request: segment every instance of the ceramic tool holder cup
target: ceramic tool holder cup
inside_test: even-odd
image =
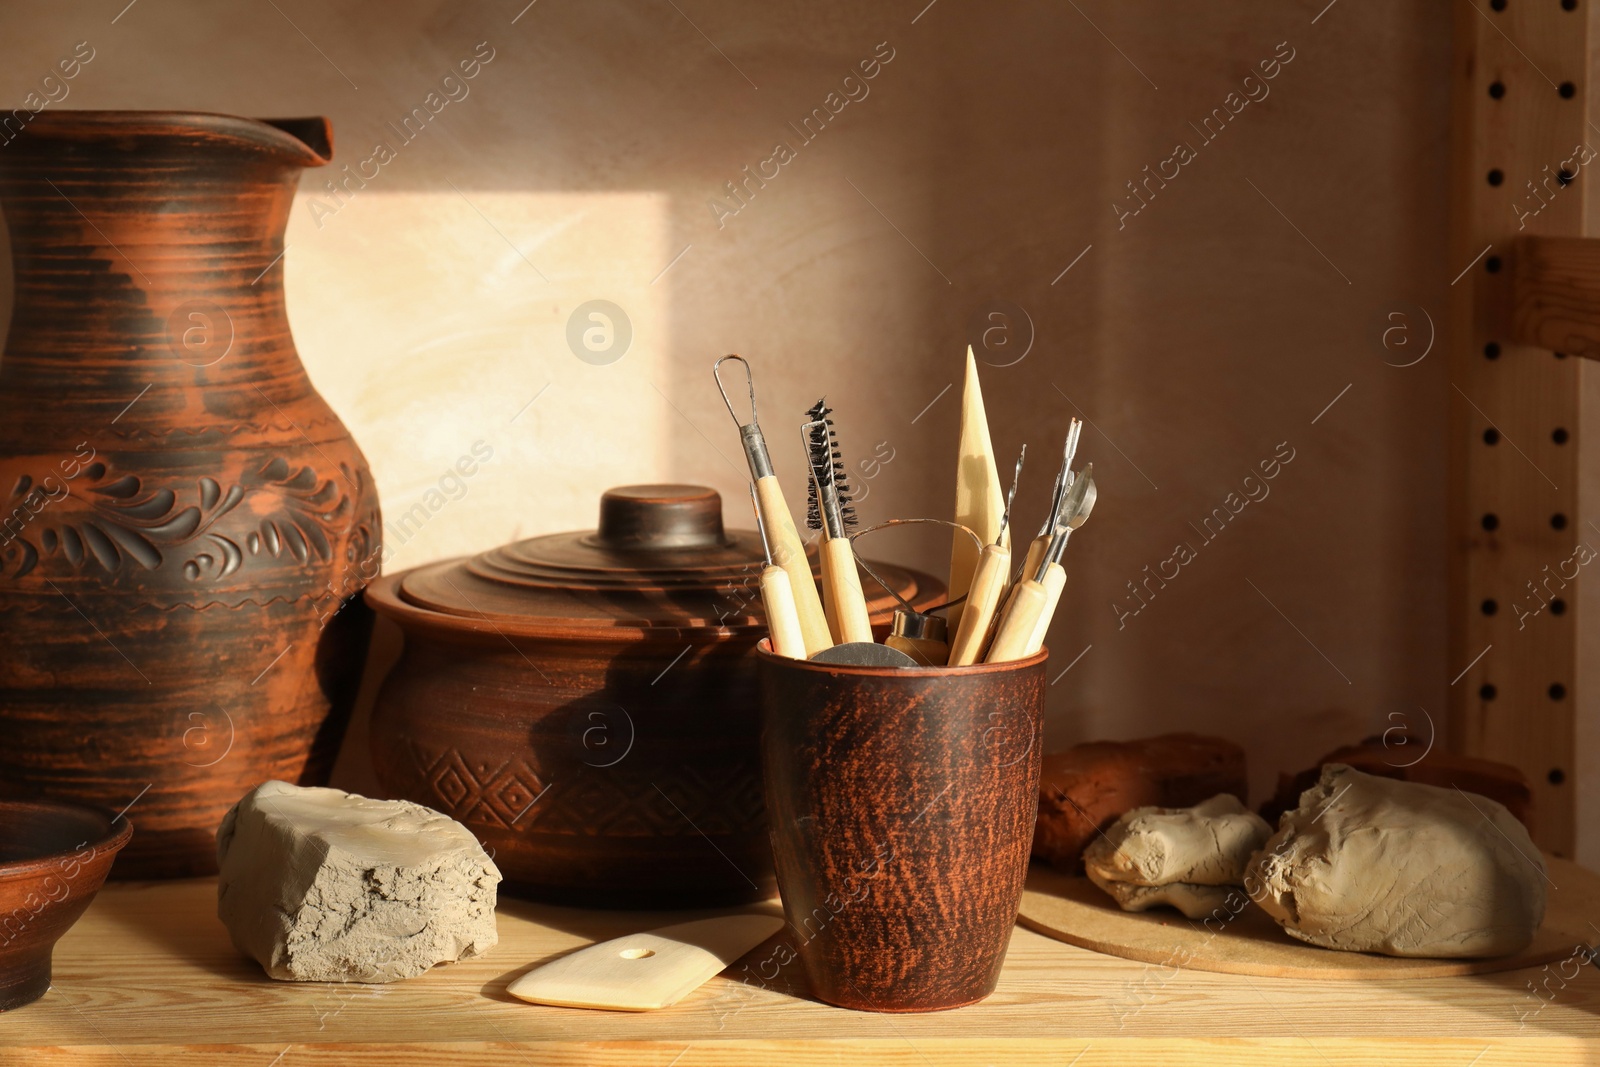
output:
[[[1046,652],[1003,663],[932,669],[877,668],[817,663],[773,656],[764,642],[758,648],[762,712],[763,775],[777,875],[786,914],[814,995],[829,1003],[853,1009],[887,1012],[938,1011],[978,1002],[994,990],[1022,894],[1035,821],[1040,777]]]

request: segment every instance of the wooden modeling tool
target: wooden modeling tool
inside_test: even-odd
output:
[[[1062,462],[1053,487],[1048,511],[1039,532],[1030,544],[1020,575],[1025,578],[1037,572],[1054,536],[1054,526],[1060,513],[1062,502],[1071,482],[1071,465],[1078,446],[1082,425],[1080,419],[1072,418],[1064,445]]]
[[[809,528],[822,531],[821,559],[824,610],[835,643],[872,643],[874,639],[852,545],[847,532],[857,523],[838,443],[824,398],[810,408],[803,428],[811,471],[807,519]]]
[[[1086,520],[1095,500],[1092,464],[1088,464],[1082,473],[1073,478],[1052,526],[1055,532],[1038,570],[1016,583],[1006,603],[998,630],[985,662],[994,663],[1021,659],[1042,647],[1043,632],[1039,633],[1039,645],[1034,645],[1035,631],[1042,625],[1047,628],[1053,608],[1046,582],[1052,567],[1062,571],[1060,582],[1064,587],[1064,572],[1058,562],[1070,533]]]
[[[1024,648],[1023,657],[1033,654],[1041,649],[1064,588],[1066,578],[1064,567],[1052,560],[1046,568],[1041,583],[1044,589],[1044,602],[1029,638]]]
[[[967,352],[960,430],[954,521],[974,531],[983,545],[997,540],[1009,550],[1009,536],[1000,528],[1004,507],[1001,484],[994,456],[974,355],[969,345]],[[979,552],[960,538],[953,538],[948,591],[953,600],[963,597],[969,591],[978,563]],[[958,628],[964,604],[956,603],[950,609],[949,624]]]
[[[731,417],[739,428],[742,445],[756,490],[758,505],[770,543],[770,557],[788,576],[807,656],[834,644],[805,549],[774,472],[764,437],[757,421],[753,380],[748,363],[739,355],[726,355],[715,361],[713,374]],[[746,375],[750,406],[750,421],[742,423],[721,380],[719,371],[722,364],[731,360],[742,365]]]
[[[631,1011],[647,1011],[667,1007],[679,1001],[781,929],[785,921],[776,915],[742,914],[687,922],[617,938],[581,949],[521,975],[506,988],[509,994],[527,1002],[556,1006]]]
[[[765,565],[761,573],[760,586],[767,619],[772,650],[779,655],[802,659],[806,658],[806,647],[789,575],[773,562],[772,551],[755,486],[751,484],[750,488],[752,503],[765,555]]]
[[[1024,653],[1024,657],[1034,654],[1041,649],[1059,603],[1067,577],[1061,562],[1069,535],[1087,520],[1097,498],[1097,490],[1092,478],[1092,463],[1080,477],[1088,479],[1088,486],[1080,505],[1060,539],[1059,544],[1051,551],[1049,563],[1042,580],[1046,599]]]
[[[1026,454],[1025,444],[1017,461],[1001,521],[1001,535],[981,550],[968,594],[965,609],[961,615],[954,640],[950,645],[948,665],[963,666],[979,662],[992,631],[996,610],[1009,579],[1011,552],[1003,543]]]

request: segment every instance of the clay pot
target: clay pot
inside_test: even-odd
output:
[[[763,647],[759,652],[763,766],[777,876],[786,915],[813,992],[824,1001],[848,1008],[885,1012],[921,1012],[954,1008],[981,1000],[995,988],[1021,898],[1037,810],[1047,651],[1019,661],[954,668],[877,668],[829,665],[774,656]]]
[[[50,986],[53,946],[81,916],[104,881],[118,852],[128,843],[133,829],[128,819],[81,806],[47,801],[0,800],[0,1011],[14,1009],[40,998]]]
[[[122,877],[178,876],[215,871],[215,826],[244,790],[268,778],[319,784],[331,766],[362,664],[369,618],[339,609],[380,561],[377,500],[365,461],[344,427],[309,383],[290,337],[283,296],[283,235],[301,169],[328,161],[330,131],[322,118],[265,123],[211,114],[52,111],[34,116],[0,152],[0,196],[16,264],[15,309],[0,367],[0,769],[6,785],[118,811],[131,803],[141,831],[117,868]]]
[[[485,843],[505,877],[501,892],[587,906],[638,908],[705,907],[766,899],[774,888],[760,781],[754,645],[765,633],[758,587],[762,555],[755,531],[724,531],[719,494],[705,487],[662,485],[610,489],[601,500],[599,530],[537,537],[468,558],[381,578],[367,592],[369,603],[405,631],[405,652],[377,695],[372,722],[372,754],[377,777],[388,794],[424,803],[463,822]],[[927,606],[942,592],[936,580],[909,570],[875,566],[909,600]],[[881,591],[869,605],[885,623],[893,601]]]

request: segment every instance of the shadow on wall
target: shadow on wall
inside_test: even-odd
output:
[[[150,4],[127,11],[73,87],[70,105],[330,115],[337,135],[334,167],[305,177],[285,259],[295,337],[314,381],[363,443],[387,503],[403,514],[480,438],[496,456],[393,562],[467,553],[519,536],[588,525],[606,485],[670,479],[716,486],[733,525],[746,526],[744,461],[709,372],[716,355],[739,351],[753,361],[764,422],[792,507],[801,505],[800,412],[826,393],[848,456],[894,455],[872,478],[861,520],[949,513],[963,347],[977,340],[996,450],[1004,464],[1027,442],[1017,530],[1035,528],[1068,418],[1087,417],[1082,457],[1094,460],[1102,501],[1071,549],[1068,592],[1053,634],[1050,749],[1090,736],[1129,737],[1182,728],[1220,733],[1250,746],[1256,791],[1332,747],[1380,729],[1387,711],[1443,705],[1443,365],[1386,366],[1373,341],[1390,310],[1445,305],[1444,209],[1430,189],[1446,149],[1448,41],[1434,31],[1442,3],[1416,0],[1373,12],[1253,11],[1139,3],[1044,10],[1026,4],[769,5],[757,13],[721,0],[686,6],[497,4],[470,10],[431,0],[318,12],[227,7],[200,20]],[[69,11],[0,12],[4,102],[84,35]],[[1175,579],[1145,587],[1146,576],[1283,441],[1300,457]],[[947,544],[907,539],[905,562],[942,573]],[[1176,179],[1150,180],[1180,141],[1199,145]],[[1292,51],[1264,93],[1243,83],[1262,60]],[[1130,585],[1156,591],[1137,619],[1118,627]]]

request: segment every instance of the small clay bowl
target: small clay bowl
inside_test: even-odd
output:
[[[114,818],[98,809],[54,801],[0,800],[0,1011],[18,1008],[40,998],[50,986],[52,952],[56,943],[81,916],[104,881],[117,854],[132,836],[132,824],[124,817]]]

